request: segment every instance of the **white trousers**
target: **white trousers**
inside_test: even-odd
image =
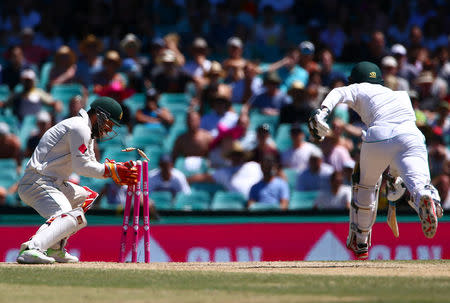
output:
[[[375,186],[380,176],[388,166],[397,171],[404,181],[407,188],[411,194],[415,201],[417,201],[417,195],[419,191],[423,190],[424,186],[431,183],[428,162],[428,155],[423,135],[402,134],[390,139],[378,142],[370,142],[372,143],[363,142],[360,155],[360,184],[367,186]]]
[[[19,182],[18,191],[19,196],[23,202],[36,210],[40,215],[46,219],[65,213],[81,205],[85,200],[89,194],[84,188],[73,183],[66,181],[62,182],[62,184],[57,183],[55,178],[44,176],[28,169],[24,176]]]

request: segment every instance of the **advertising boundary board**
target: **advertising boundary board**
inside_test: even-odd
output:
[[[151,262],[201,262],[262,261],[333,260],[353,260],[353,255],[344,247],[348,231],[348,223],[342,222],[304,223],[257,223],[213,224],[158,224],[150,227],[151,239]],[[422,259],[450,259],[450,222],[440,222],[436,236],[432,239],[424,238],[419,223],[399,222],[400,238],[395,238],[387,225],[378,221],[374,226],[369,259],[395,259],[399,260]],[[68,248],[69,252],[80,257],[80,261],[102,261],[117,262],[120,243],[121,227],[117,225],[96,225],[86,227],[70,238]],[[0,262],[14,262],[17,255],[20,244],[34,234],[39,226],[9,226],[1,225]],[[143,246],[143,235],[139,234],[139,262],[144,261]],[[130,259],[130,247],[127,247],[127,259]]]

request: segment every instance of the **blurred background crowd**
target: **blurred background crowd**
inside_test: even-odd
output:
[[[110,158],[120,161],[138,156],[120,151],[126,146],[142,148],[150,157],[150,190],[157,209],[193,210],[324,209],[346,209],[350,203],[352,170],[358,159],[362,123],[354,112],[345,105],[337,106],[331,118],[332,134],[319,144],[310,140],[306,124],[312,109],[317,108],[330,89],[347,84],[347,78],[354,63],[365,60],[379,64],[387,87],[408,91],[417,116],[417,124],[426,136],[433,182],[439,190],[444,207],[450,208],[449,150],[450,138],[449,102],[450,63],[449,59],[450,3],[444,0],[376,0],[366,1],[308,0],[202,0],[136,0],[42,1],[18,0],[0,2],[0,145],[0,204],[15,207],[23,206],[16,194],[16,183],[42,134],[58,121],[75,115],[99,96],[110,96],[120,102],[124,111],[123,125],[114,139],[98,143],[96,151],[99,161]],[[81,183],[103,193],[100,208],[118,208],[124,202],[125,189],[103,180],[94,180],[74,175],[71,181]]]

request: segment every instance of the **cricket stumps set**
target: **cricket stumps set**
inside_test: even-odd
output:
[[[122,228],[122,234],[120,246],[119,259],[118,261],[121,263],[125,262],[127,243],[127,237],[129,226],[129,222],[131,211],[131,206],[134,201],[132,225],[133,229],[131,255],[131,262],[137,263],[138,251],[138,245],[139,241],[138,236],[139,232],[140,206],[141,196],[142,194],[143,206],[143,219],[144,243],[145,263],[150,263],[150,236],[149,213],[149,201],[148,178],[148,160],[143,161],[137,160],[136,165],[138,176],[137,183],[134,185],[129,185],[126,194],[126,200]],[[142,181],[142,188],[141,185],[141,179]]]

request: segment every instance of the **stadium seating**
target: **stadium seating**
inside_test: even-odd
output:
[[[26,157],[22,159],[21,164],[21,173],[19,174],[23,175],[25,171],[27,164],[30,159],[31,158]]]
[[[206,173],[208,170],[208,166],[207,162],[205,158],[197,157],[187,157],[189,158],[182,157],[178,157],[175,162],[175,166],[174,167],[182,172],[187,177],[188,177],[195,174],[202,173]]]
[[[16,206],[24,206],[26,205],[22,202],[21,202],[19,197],[17,193],[12,193],[14,194],[9,194],[6,196],[6,200],[5,202],[7,206],[15,207]]]
[[[249,210],[252,211],[264,211],[275,210],[279,210],[280,208],[280,206],[276,204],[262,203],[258,203],[258,202],[251,205],[250,204]]]
[[[107,147],[110,146],[118,147],[119,148],[123,148],[127,147],[128,130],[127,127],[124,126],[120,127],[116,127],[115,126],[114,131],[118,134],[110,139],[104,140],[99,140],[98,144],[99,144],[100,149],[103,150]]]
[[[130,152],[122,152],[122,148],[118,146],[116,146],[110,145],[105,148],[102,154],[102,162],[104,162],[106,158],[115,160],[117,162],[125,162],[129,160],[138,159],[139,159],[139,155],[136,151]]]
[[[186,104],[181,104],[173,103],[175,104],[168,103],[161,107],[167,108],[168,111],[174,116],[175,120],[176,118],[185,116],[188,110],[188,105]],[[183,119],[182,117],[181,119]]]
[[[144,147],[143,151],[145,152],[147,156],[150,160],[148,166],[149,164],[149,170],[151,170],[157,168],[158,168],[159,162],[159,160],[162,154],[164,153],[161,147],[156,145],[151,145]],[[138,159],[140,158],[135,158]]]
[[[94,100],[95,101],[99,96],[99,95],[92,93],[90,93],[87,99],[85,108],[86,108],[87,111]]]
[[[291,124],[289,123],[284,123],[279,125],[276,133],[275,140],[277,146],[280,151],[284,151],[292,147],[292,140],[290,134]],[[303,131],[305,135],[305,141],[309,140],[309,136],[310,136],[308,127],[306,123],[303,123],[299,125]]]
[[[277,130],[275,138],[275,142],[279,151],[285,151],[288,149],[292,146],[292,142],[291,138],[290,133],[291,124],[285,123],[281,124],[280,124]]]
[[[18,181],[18,175],[16,169],[11,169],[5,170],[7,169],[3,169],[1,170],[0,171],[0,186],[6,188],[6,189],[10,187],[15,183]]]
[[[282,170],[284,171],[284,173],[286,176],[289,187],[291,191],[295,189],[298,175],[299,173],[296,169],[290,168],[286,168]]]
[[[83,93],[83,87],[81,84],[73,83],[71,84],[63,84],[53,85],[50,92],[54,98],[58,99],[64,102],[70,100],[73,96],[78,95],[82,95]]]
[[[63,104],[63,109],[61,113],[58,114],[62,117],[68,116],[67,115],[69,110],[69,106],[70,100],[73,97],[77,95],[82,95],[83,93],[83,87],[81,84],[77,84],[73,83],[74,84],[67,84],[53,85],[50,92],[53,97],[57,100],[61,101]]]
[[[139,124],[134,127],[132,132],[132,136],[129,145],[138,148],[143,148],[149,145],[157,145],[162,146],[164,140],[166,136],[167,131],[163,128],[151,128],[151,129],[144,125]]]
[[[241,210],[245,209],[246,200],[244,196],[243,196],[239,193],[235,192],[219,191],[214,195],[211,207],[212,210]]]
[[[314,202],[318,195],[318,191],[294,191],[292,193],[289,205],[289,209],[292,210],[308,210],[313,208]]]
[[[26,147],[26,146],[28,139],[34,130],[37,130],[37,120],[36,116],[32,115],[28,115],[26,116],[25,116],[19,129],[19,131],[18,135],[21,145],[21,146]]]
[[[176,120],[169,130],[169,133],[165,140],[164,139],[163,145],[164,151],[167,153],[171,153],[173,149],[175,142],[179,135],[183,134],[187,129],[185,122],[185,119],[181,120],[183,121],[177,120]],[[178,117],[175,118],[178,119]]]
[[[15,159],[0,159],[0,186],[5,188],[7,189],[12,186],[12,185],[18,181],[19,176],[17,172],[17,163]]]
[[[163,93],[160,95],[159,102],[160,106],[165,107],[169,107],[174,104],[189,105],[190,99],[189,95],[184,93]]]
[[[224,202],[218,201],[220,202],[212,202],[211,209],[211,210],[220,211],[241,211],[245,209],[245,206],[242,204],[235,202]]]
[[[144,93],[135,93],[135,94],[123,101],[123,104],[129,108],[131,116],[135,116],[137,110],[140,109],[144,108],[146,100],[146,97]]]
[[[49,79],[50,71],[53,65],[53,63],[51,62],[45,62],[42,66],[40,71],[39,84],[38,86],[43,89],[46,90]]]
[[[256,130],[258,126],[263,125],[261,124],[267,123],[270,127],[270,132],[273,137],[275,135],[278,124],[279,117],[278,115],[274,116],[268,115],[263,114],[257,111],[252,111],[250,114],[250,121],[249,130]]]
[[[9,97],[10,93],[9,87],[7,85],[3,84],[1,85],[0,86],[0,101],[5,101]]]
[[[214,195],[217,191],[224,190],[223,186],[219,184],[215,183],[191,183],[190,185],[192,190],[204,191],[208,193],[209,195],[214,196]]]
[[[233,110],[238,114],[241,112],[243,105],[244,104],[234,103],[232,105]]]
[[[157,210],[168,210],[173,209],[172,196],[173,195],[169,192],[165,191],[156,191],[154,192],[150,192],[149,196],[150,196],[151,201],[152,199]]]
[[[19,122],[17,117],[13,115],[10,109],[5,109],[3,113],[3,114],[0,115],[0,122],[4,122],[4,123],[8,124],[11,133],[18,135],[19,133]]]
[[[91,189],[99,193],[100,193],[106,184],[106,183],[111,181],[110,179],[106,179],[90,178],[82,176],[80,176],[80,186],[87,186]]]
[[[210,195],[208,192],[199,190],[193,190],[191,194],[178,193],[175,199],[175,205],[174,209],[179,210],[191,211],[192,210],[209,210]]]
[[[352,68],[353,68],[354,64],[354,63],[336,62],[335,62],[332,67],[334,70],[342,72],[346,77],[350,76]]]

